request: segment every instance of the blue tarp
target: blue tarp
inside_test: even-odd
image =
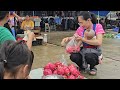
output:
[[[60,25],[61,23],[61,18],[57,17],[56,16],[55,21],[56,23]]]
[[[98,15],[99,12],[99,16],[105,16],[111,11],[89,11],[91,12],[97,15]]]

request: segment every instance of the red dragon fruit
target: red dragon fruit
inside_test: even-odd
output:
[[[65,79],[69,78],[65,75],[63,75],[64,79]]]
[[[69,69],[74,68],[76,68],[74,64],[70,64],[68,67]]]
[[[54,71],[56,68],[56,66],[52,63],[50,63],[49,66],[52,71]]]
[[[62,75],[64,74],[64,70],[63,67],[58,67],[57,72],[57,74]]]
[[[64,69],[64,74],[67,75],[71,74],[70,73],[70,70],[67,68]]]
[[[46,69],[50,69],[49,64],[48,64],[44,67],[44,71]]]
[[[70,75],[69,77],[68,75],[68,79],[76,79],[74,75]]]
[[[61,66],[62,66],[62,63],[61,62],[57,62],[55,63],[56,67]]]
[[[45,69],[43,72],[43,73],[46,77],[46,75],[51,75],[52,73],[51,69]]]
[[[53,74],[57,74],[57,70],[55,70],[54,69]]]
[[[80,47],[78,46],[68,46],[70,47],[66,48],[66,52],[70,54],[74,52],[79,52],[80,51]]]
[[[79,73],[77,69],[75,68],[70,68],[70,70],[71,74],[76,75]]]

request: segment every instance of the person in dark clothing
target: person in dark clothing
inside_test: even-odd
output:
[[[105,26],[107,29],[107,26],[109,23],[108,17],[106,17],[105,20]]]
[[[65,30],[65,25],[66,19],[62,19],[62,22],[61,23],[63,31]]]
[[[119,28],[118,33],[120,33],[120,21],[118,21],[118,23],[117,27]]]
[[[11,29],[8,23],[8,21],[5,25],[4,23],[4,27],[8,28],[8,30],[12,33]]]
[[[100,24],[101,24],[104,30],[105,30],[105,22],[104,18],[101,18],[100,20]]]

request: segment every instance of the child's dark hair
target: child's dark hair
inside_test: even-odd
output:
[[[90,18],[93,24],[96,24],[97,23],[97,19],[94,13],[93,13],[86,11],[81,11],[79,15],[80,16],[82,16],[84,20],[88,20]]]
[[[9,41],[5,41],[1,46],[0,51],[0,79],[3,79],[4,77],[4,71],[10,72],[14,77],[14,78],[17,76],[15,76],[17,72],[17,69],[18,71],[20,65],[24,65],[28,64],[29,68],[29,71],[27,72],[30,72],[32,66],[33,60],[32,55],[27,46],[23,41],[19,41],[17,42],[11,40],[7,40]]]
[[[7,14],[9,14],[9,11],[0,11],[0,21],[4,19]]]

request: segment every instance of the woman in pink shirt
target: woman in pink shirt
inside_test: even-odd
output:
[[[91,13],[86,11],[81,11],[80,15],[78,17],[78,21],[80,25],[80,26],[77,30],[75,34],[79,34],[78,35],[76,38],[76,40],[79,40],[77,41],[81,40],[83,42],[83,46],[80,51],[80,53],[73,53],[70,55],[70,59],[74,62],[79,66],[80,70],[85,70],[88,66],[89,63],[90,67],[89,74],[92,75],[96,75],[97,69],[95,66],[99,64],[99,59],[97,58],[101,55],[102,55],[101,49],[100,48],[102,44],[103,34],[105,33],[101,24],[97,24],[97,19],[94,14]],[[95,32],[95,34],[96,38],[92,40],[86,40],[88,39],[84,38],[84,35],[85,37],[84,32],[87,28],[89,30],[93,29]],[[68,37],[63,39],[65,42],[69,42],[67,41],[71,40],[72,37]]]

